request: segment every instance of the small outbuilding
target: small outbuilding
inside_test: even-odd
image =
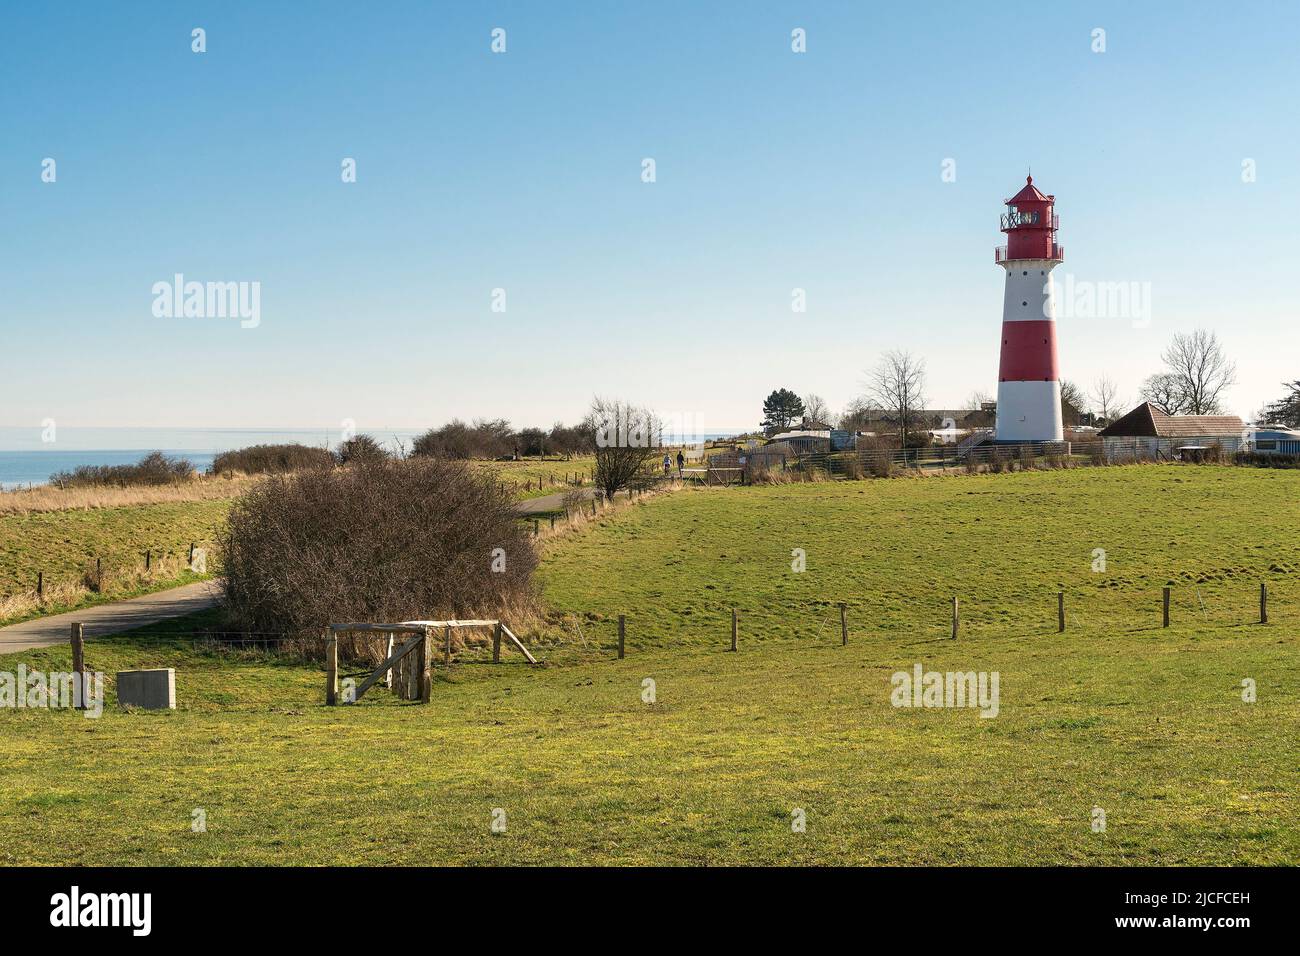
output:
[[[1247,430],[1243,421],[1237,416],[1223,415],[1170,415],[1146,402],[1100,431],[1106,461],[1149,460],[1172,460],[1179,457],[1179,449],[1198,447],[1205,449],[1217,448],[1226,454],[1234,454],[1245,446]]]
[[[831,431],[809,430],[802,429],[784,432],[773,436],[769,444],[763,446],[762,451],[771,454],[780,454],[798,455],[828,452],[831,446]]]
[[[1300,455],[1300,430],[1280,427],[1258,427],[1251,434],[1251,449],[1257,453],[1266,454]]]

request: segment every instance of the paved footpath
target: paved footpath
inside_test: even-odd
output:
[[[171,618],[190,614],[215,606],[220,593],[220,582],[209,580],[120,601],[44,617],[0,628],[0,654],[68,643],[71,623],[82,623],[87,639],[123,632]]]
[[[523,515],[543,514],[562,510],[565,492],[561,492],[522,500],[517,503],[517,511]],[[585,501],[591,499],[595,490],[591,488],[582,488],[582,494]]]

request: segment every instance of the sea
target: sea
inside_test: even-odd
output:
[[[50,475],[82,465],[107,465],[134,464],[153,451],[190,460],[198,471],[207,471],[217,453],[259,444],[297,443],[335,449],[343,438],[338,429],[274,429],[61,427],[0,427],[0,488],[6,490],[48,483]],[[395,451],[404,445],[407,449],[422,430],[369,429],[364,431]]]
[[[216,454],[257,444],[295,443],[333,449],[343,440],[339,429],[141,428],[101,427],[0,427],[0,489],[9,490],[48,483],[51,475],[83,465],[110,465],[133,464],[154,450],[170,456],[187,458],[198,471],[208,471]],[[362,429],[394,452],[409,448],[423,429]],[[707,439],[724,437],[721,433],[698,436]],[[664,436],[671,443],[675,443],[673,436]]]

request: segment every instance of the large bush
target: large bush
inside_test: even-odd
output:
[[[367,434],[359,434],[341,443],[336,451],[335,456],[339,464],[347,465],[361,463],[377,463],[387,460],[392,457],[378,440]]]
[[[471,425],[457,419],[436,429],[432,429],[415,439],[411,455],[455,459],[468,459],[472,458],[493,459],[508,456],[514,453],[517,445],[516,437],[509,423],[503,420],[476,420]]]
[[[399,461],[363,461],[350,468],[270,477],[234,502],[224,543],[225,597],[235,627],[246,631],[310,633],[330,623],[485,618],[517,619],[532,610],[530,579],[537,562],[527,531],[518,520],[513,502],[490,477],[480,476],[460,462],[420,458]]]
[[[216,454],[211,469],[211,473],[239,472],[250,474],[282,473],[310,468],[328,468],[334,465],[334,455],[326,449],[294,443],[282,444],[262,444]]]
[[[85,465],[51,475],[50,482],[65,487],[117,486],[122,487],[133,485],[164,485],[187,481],[193,477],[195,469],[192,462],[183,458],[169,458],[159,451],[148,453],[136,464],[95,466]]]

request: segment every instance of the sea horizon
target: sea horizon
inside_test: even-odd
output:
[[[217,454],[253,445],[294,443],[330,449],[337,448],[345,436],[340,429],[314,428],[309,429],[217,427],[209,428],[60,426],[56,427],[0,426],[0,491],[48,484],[52,475],[84,465],[107,466],[134,464],[150,452],[159,451],[170,457],[186,457],[200,473],[209,470]],[[371,435],[393,452],[409,447],[427,428],[357,428],[357,432]],[[736,431],[703,434],[697,437],[710,440],[741,433]],[[679,440],[681,436],[665,436],[670,443]]]

